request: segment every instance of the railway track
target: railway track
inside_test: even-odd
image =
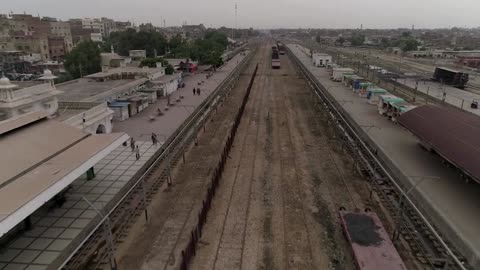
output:
[[[289,230],[284,230],[285,248],[286,254],[285,259],[288,261],[284,262],[288,269],[313,269],[313,263],[314,253],[312,249],[311,237],[312,233],[307,222],[305,204],[300,198],[304,197],[301,179],[301,170],[297,163],[298,154],[292,136],[293,122],[289,115],[292,111],[282,110],[278,110],[278,108],[289,108],[287,104],[289,97],[278,93],[274,98],[276,111],[276,125],[288,136],[281,136],[279,140],[280,152],[280,168],[282,183],[282,194],[284,206],[284,222],[291,225]],[[288,246],[294,246],[295,239],[303,244],[297,244],[294,252],[297,256],[302,258],[299,260],[294,260],[289,255],[289,250]],[[281,119],[285,119],[282,124]],[[298,232],[304,231],[303,234]]]
[[[364,205],[363,196],[359,193],[366,194],[364,186],[358,187],[361,180],[352,174],[346,161],[341,159],[341,154],[335,152],[333,148],[336,142],[329,127],[330,123],[326,121],[327,117],[317,107],[317,103],[308,89],[304,88],[300,91],[291,91],[283,94],[282,98],[286,108],[299,108],[286,111],[290,141],[297,142],[293,152],[296,160],[301,160],[303,155],[309,160],[305,161],[311,164],[311,174],[313,178],[317,178],[322,182],[317,187],[313,188],[313,192],[319,192],[316,196],[317,200],[323,200],[330,203],[316,202],[325,208],[322,213],[320,222],[328,233],[325,234],[329,244],[326,251],[331,265],[335,265],[338,269],[348,268],[349,260],[342,243],[343,239],[342,231],[335,221],[340,207],[347,207],[351,209],[363,209]],[[291,69],[294,75],[293,65],[288,58],[286,68]],[[305,118],[308,124],[295,120]],[[304,105],[300,109],[297,104]],[[298,154],[299,150],[306,154]],[[319,250],[312,253],[317,255]],[[315,231],[314,227],[308,231]],[[314,243],[310,243],[311,248]]]
[[[293,108],[285,108],[292,105],[283,100],[292,97],[285,93],[291,88],[298,90],[299,83],[291,84],[294,73],[290,70],[271,70],[269,63],[268,53],[261,61],[251,95],[230,156],[230,160],[224,173],[218,197],[214,200],[209,219],[202,233],[202,242],[209,245],[201,244],[190,266],[193,269],[281,269],[299,268],[304,269],[324,269],[315,264],[318,257],[312,248],[321,249],[320,245],[312,243],[311,229],[315,229],[310,217],[310,225],[305,216],[310,216],[311,209],[305,203],[305,182],[310,181],[302,175],[306,167],[304,163],[297,164],[298,155],[304,157],[298,143],[290,132],[295,120],[291,116]]]
[[[289,50],[289,55],[297,67],[299,71],[306,79],[315,96],[319,99],[321,106],[330,119],[340,137],[354,159],[358,170],[369,179],[372,189],[380,199],[383,205],[388,209],[392,216],[397,222],[404,240],[409,244],[411,251],[416,257],[421,262],[433,269],[443,269],[449,267],[449,269],[470,269],[466,264],[466,260],[450,245],[444,239],[439,232],[421,212],[410,198],[405,194],[404,190],[401,186],[388,171],[367,144],[345,115],[341,108],[329,94],[328,92]]]
[[[213,262],[213,269],[225,269],[234,265],[242,265],[243,259],[243,243],[241,249],[236,251],[231,250],[231,246],[238,242],[245,243],[245,238],[247,225],[246,221],[249,214],[249,204],[252,191],[253,174],[256,166],[256,152],[250,155],[246,155],[252,148],[256,148],[258,143],[259,121],[259,114],[258,109],[262,101],[258,96],[259,92],[257,88],[258,83],[263,83],[263,79],[259,79],[260,75],[257,73],[257,78],[254,84],[253,96],[249,99],[246,110],[254,110],[253,114],[246,112],[239,128],[245,127],[246,131],[240,141],[235,143],[236,147],[240,153],[240,158],[235,170],[233,177],[233,182],[228,201],[225,218],[223,221],[219,242],[216,250]],[[261,73],[263,73],[265,65],[262,63],[258,66],[262,69]],[[239,199],[239,194],[246,195],[246,198]],[[229,257],[225,259],[224,253],[230,253]],[[263,53],[261,58],[265,58],[265,53]],[[226,226],[229,224],[234,224],[234,226]],[[253,138],[252,134],[257,134]],[[234,141],[238,141],[239,137],[238,138]],[[244,171],[249,172],[245,174]]]
[[[252,54],[246,56],[235,69],[186,120],[164,144],[145,170],[137,174],[121,197],[107,205],[105,214],[97,219],[97,223],[72,252],[69,256],[65,257],[63,263],[57,268],[70,269],[102,269],[105,263],[109,263],[112,269],[116,269],[116,261],[113,255],[117,244],[123,242],[129,230],[139,216],[143,213],[147,214],[146,207],[163,184],[171,178],[171,168],[177,165],[184,157],[185,149],[194,141],[199,130],[204,126],[210,115],[221,102],[236,83],[241,72],[252,58]]]

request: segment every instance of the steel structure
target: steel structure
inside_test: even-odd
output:
[[[330,95],[328,91],[302,63],[297,58],[287,46],[287,53],[295,64],[299,74],[305,78],[314,96],[318,98],[318,104],[323,112],[328,118],[330,123],[334,128],[354,160],[356,168],[370,180],[371,192],[375,191],[384,206],[388,209],[405,241],[409,244],[412,253],[416,255],[418,260],[434,269],[471,269],[466,265],[466,261],[458,251],[448,243],[441,234],[416,205],[414,201],[410,198],[400,183],[386,168],[378,158],[375,153],[363,139],[361,133],[343,110],[342,106]]]
[[[93,227],[86,231],[72,250],[62,258],[62,263],[54,267],[60,269],[95,269],[108,262],[111,269],[116,269],[116,262],[113,256],[114,251],[109,242],[116,244],[122,241],[127,235],[129,229],[133,224],[138,216],[145,212],[145,218],[149,218],[146,207],[160,187],[164,182],[171,183],[171,167],[176,165],[184,155],[185,150],[192,141],[196,141],[196,135],[208,119],[211,114],[235,85],[241,73],[253,57],[254,53],[250,52],[226,79],[212,92],[168,139],[157,152],[149,163],[148,167],[145,171],[140,171],[128,185],[126,191],[114,198],[107,206],[103,216],[98,215]],[[156,177],[160,171],[160,177]],[[112,230],[106,233],[105,230]],[[113,238],[110,242],[108,238]]]

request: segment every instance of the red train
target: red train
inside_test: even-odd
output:
[[[389,237],[380,220],[376,214],[372,212],[355,212],[340,210],[339,214],[344,234],[352,248],[353,256],[358,270],[405,270],[407,269],[395,247]]]

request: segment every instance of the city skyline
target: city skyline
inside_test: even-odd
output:
[[[107,17],[122,21],[131,21],[137,24],[150,22],[155,25],[162,26],[165,19],[166,26],[178,26],[184,23],[191,24],[203,23],[207,27],[235,27],[235,2],[238,6],[238,28],[245,28],[253,27],[258,29],[267,28],[360,28],[360,24],[365,28],[411,28],[412,24],[417,28],[479,27],[475,13],[480,7],[480,3],[473,0],[452,1],[442,0],[427,0],[420,2],[412,0],[401,1],[385,0],[373,0],[360,2],[352,0],[340,0],[333,3],[323,3],[318,1],[306,0],[293,1],[289,0],[265,0],[260,3],[253,0],[223,1],[218,0],[188,1],[188,9],[183,9],[175,2],[159,2],[151,0],[138,0],[134,4],[130,1],[117,0],[69,2],[54,0],[45,0],[40,3],[32,0],[10,1],[3,4],[0,13],[24,13],[43,16],[54,17],[64,20],[71,18],[88,17]]]

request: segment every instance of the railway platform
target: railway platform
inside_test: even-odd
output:
[[[411,195],[424,214],[430,219],[448,240],[456,247],[475,269],[480,267],[480,236],[477,231],[480,226],[480,219],[477,214],[478,205],[480,205],[480,185],[473,183],[466,184],[454,170],[443,165],[441,158],[423,150],[419,145],[419,140],[402,127],[393,123],[386,118],[378,114],[377,107],[369,104],[365,98],[359,96],[341,83],[330,81],[327,69],[311,66],[310,58],[306,55],[295,45],[287,45],[291,51],[326,89],[362,132],[366,140],[378,150],[378,155],[386,164],[389,170],[399,179],[405,190],[413,187]]]
[[[238,54],[213,74],[210,78],[206,80],[206,73],[199,72],[189,76],[185,80],[186,86],[173,93],[170,97],[170,103],[175,104],[166,111],[164,109],[167,103],[167,99],[159,100],[144,111],[125,121],[115,123],[114,132],[123,131],[135,139],[140,151],[140,157],[138,161],[129,146],[120,146],[94,166],[95,178],[88,180],[83,176],[74,181],[66,194],[66,201],[59,207],[46,204],[32,215],[32,229],[16,234],[5,241],[0,248],[0,269],[19,269],[26,270],[57,269],[95,227],[100,217],[99,212],[105,213],[107,206],[116,202],[129,185],[144,168],[162,145],[207,97],[230,75],[247,55]],[[149,138],[152,132],[157,133],[160,143],[154,146]],[[192,90],[193,88],[201,87],[200,95],[193,95]],[[157,108],[161,108],[165,113],[161,116],[156,115]],[[155,120],[151,119],[151,115],[155,115]]]

